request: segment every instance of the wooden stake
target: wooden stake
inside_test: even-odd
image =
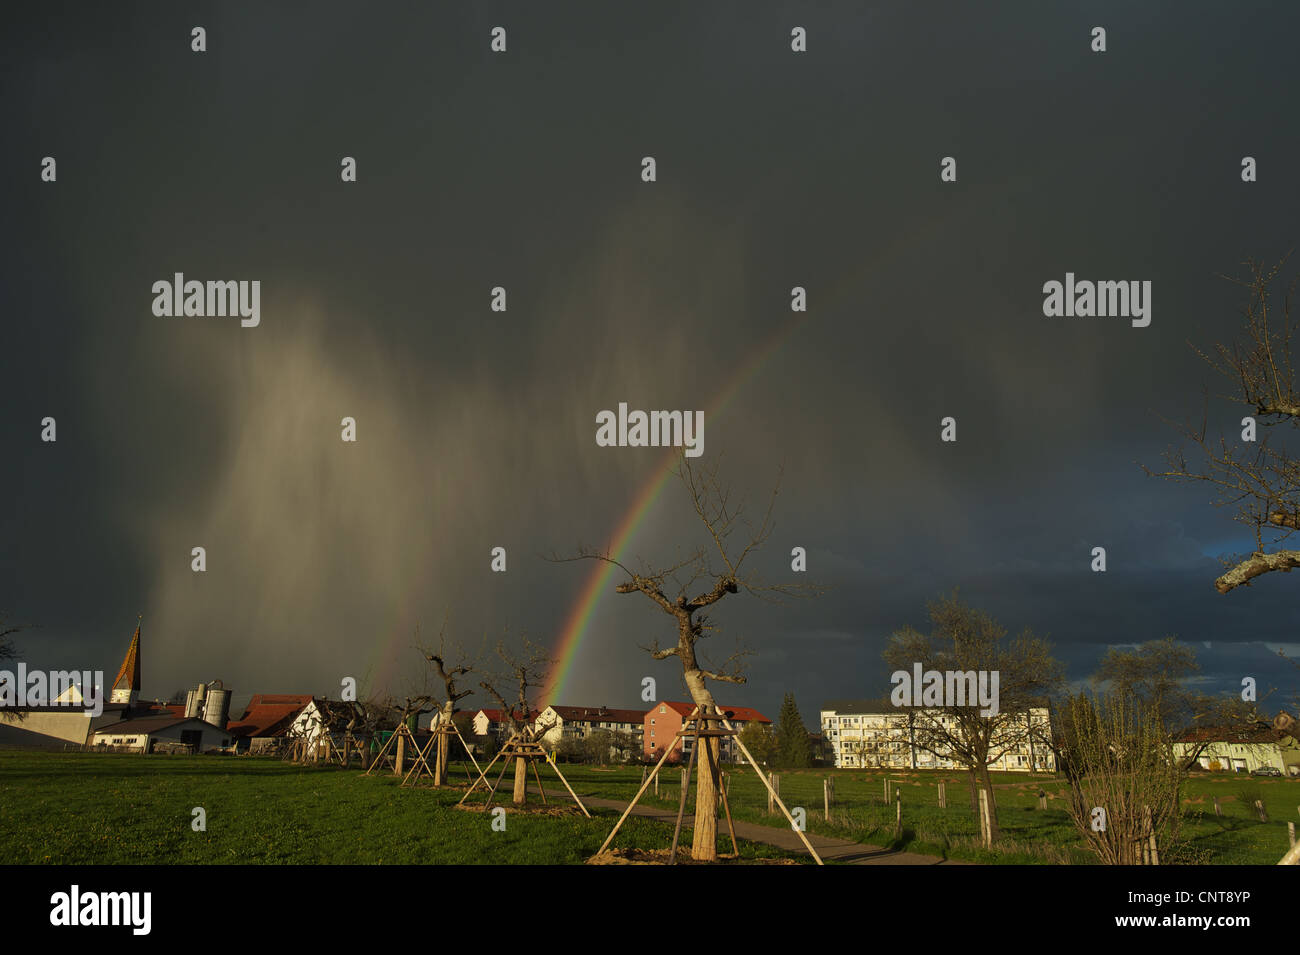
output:
[[[543,805],[547,805],[547,800],[545,795],[544,786],[541,780],[539,771],[538,771],[535,760],[531,759],[528,762],[533,771],[539,790]]]
[[[677,848],[682,825],[689,783],[690,771],[693,766],[701,742],[700,737],[696,736],[695,743],[692,747],[687,766],[682,771],[682,780],[679,806],[670,853],[669,865],[675,865]]]
[[[1221,817],[1222,815],[1220,804],[1219,797],[1215,796],[1213,800],[1214,809],[1216,817]]]
[[[493,758],[486,767],[481,770],[478,778],[457,804],[460,805],[476,790],[479,782],[487,782],[486,777],[486,773],[501,757],[503,750],[500,750]]]
[[[1293,848],[1296,844],[1296,824],[1293,822],[1288,822],[1288,827],[1289,845]]]
[[[1264,804],[1262,800],[1256,800],[1254,804],[1260,822],[1268,822],[1268,817]]]
[[[648,787],[650,781],[645,781],[633,799],[625,809],[622,815],[609,835],[598,851],[597,855],[604,852],[609,846],[622,825]],[[657,797],[658,795],[658,781],[660,769],[682,740],[679,736],[664,753],[652,771],[651,777],[654,781]]]
[[[724,786],[722,790],[722,800],[729,832],[733,846],[733,856],[738,858],[739,854],[738,845],[735,833],[729,806],[727,788]]]
[[[979,788],[979,815],[981,830],[981,837],[984,848],[991,849],[991,820],[989,816],[988,798],[987,791],[983,788]]]
[[[779,789],[774,791],[771,782],[763,774],[757,762],[737,734],[734,738],[736,744],[770,793],[776,797],[775,801],[780,808],[790,824],[818,865],[825,864],[801,829],[795,826],[793,818],[784,804],[779,797]],[[734,727],[724,717],[721,721],[726,729],[734,731]]]
[[[824,813],[825,820],[828,824],[830,821],[830,807],[829,784],[828,780],[824,779],[823,781]]]
[[[901,839],[902,833],[902,820],[901,791],[896,794],[896,839]]]
[[[587,818],[591,818],[590,814],[574,791],[549,754],[546,754],[546,760],[557,774],[575,802]]]

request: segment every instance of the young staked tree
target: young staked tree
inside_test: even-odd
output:
[[[430,665],[442,686],[441,692],[433,692],[438,704],[439,724],[447,726],[452,726],[456,703],[474,693],[471,688],[460,689],[460,680],[474,672],[474,664],[460,646],[448,641],[445,620],[435,647],[416,646]],[[445,731],[437,734],[436,753],[433,770],[435,787],[441,787],[445,782],[451,741]]]
[[[1289,254],[1271,268],[1251,259],[1244,263],[1248,274],[1244,279],[1225,278],[1247,290],[1244,338],[1229,344],[1217,343],[1210,354],[1196,350],[1215,372],[1230,381],[1230,391],[1219,396],[1241,407],[1248,415],[1240,420],[1240,434],[1214,439],[1208,436],[1208,392],[1200,425],[1175,426],[1197,451],[1203,463],[1189,464],[1183,446],[1165,452],[1166,469],[1158,471],[1143,467],[1147,474],[1181,482],[1202,482],[1214,488],[1216,506],[1235,506],[1234,520],[1249,528],[1254,539],[1254,553],[1233,555],[1224,559],[1225,572],[1214,581],[1215,588],[1224,595],[1264,574],[1300,567],[1300,550],[1280,546],[1300,527],[1300,460],[1292,458],[1288,446],[1300,424],[1300,392],[1296,385],[1290,319],[1295,280],[1285,288],[1280,316],[1272,292]]]
[[[508,720],[513,733],[522,734],[524,739],[531,741],[540,739],[552,726],[538,726],[532,722],[533,710],[530,694],[544,684],[553,660],[548,651],[524,637],[519,652],[508,651],[504,643],[497,643],[496,652],[504,668],[502,673],[482,680],[479,685],[496,701]],[[512,804],[521,807],[526,805],[528,759],[518,756],[515,760]],[[507,687],[516,692],[515,700],[508,703],[498,686]]]
[[[1067,697],[1061,710],[1068,717],[1061,721],[1061,754],[1071,793],[1066,809],[1083,840],[1105,865],[1131,865],[1140,862],[1142,845],[1154,834],[1158,846],[1177,840],[1180,818],[1179,808],[1183,770],[1175,757],[1157,707],[1153,702],[1118,692],[1090,695],[1081,693]]]
[[[808,768],[812,761],[811,744],[807,730],[800,715],[793,693],[786,692],[779,714],[777,735],[778,741],[778,764],[784,768]]]
[[[960,602],[955,593],[928,605],[933,627],[928,637],[909,626],[895,633],[882,656],[890,666],[911,676],[918,662],[924,671],[998,674],[997,714],[982,715],[979,700],[944,700],[947,705],[916,707],[912,743],[916,748],[963,765],[968,773],[973,811],[977,811],[976,791],[982,784],[988,799],[992,838],[999,834],[996,801],[988,767],[1007,753],[1033,745],[1046,749],[1049,744],[1042,725],[1034,722],[1031,710],[1042,705],[1045,698],[1064,683],[1064,668],[1052,655],[1050,643],[1027,630],[1007,641],[1007,631],[988,614]]]
[[[812,584],[768,584],[760,582],[745,564],[773,532],[772,513],[780,485],[778,480],[761,521],[756,526],[745,517],[744,502],[736,500],[719,478],[717,458],[712,464],[700,466],[679,454],[676,472],[709,541],[680,557],[676,563],[660,568],[631,569],[607,552],[585,549],[567,560],[597,560],[616,565],[627,578],[615,587],[617,594],[642,594],[672,620],[677,635],[674,644],[662,648],[657,640],[647,650],[655,661],[676,657],[680,663],[686,688],[702,715],[722,716],[709,688],[709,680],[743,685],[745,678],[739,670],[746,652],[739,649],[716,667],[703,660],[699,644],[715,629],[706,612],[726,597],[742,592],[771,601],[792,596],[810,596],[823,588]],[[720,746],[717,737],[703,737],[697,751],[698,767],[692,850],[694,860],[715,861],[717,857],[717,824]],[[718,720],[706,720],[703,728],[711,730],[722,728]]]

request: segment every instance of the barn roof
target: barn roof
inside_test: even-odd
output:
[[[185,724],[192,723],[198,723],[206,727],[220,731],[220,728],[197,718],[174,717],[168,716],[151,716],[135,719],[128,719],[109,724],[96,728],[95,734],[113,733],[150,734]]]

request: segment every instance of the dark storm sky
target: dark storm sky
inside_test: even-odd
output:
[[[142,612],[146,696],[220,676],[241,701],[253,692],[337,692],[343,675],[399,692],[416,673],[411,631],[450,623],[473,646],[507,628],[553,644],[591,569],[538,556],[607,541],[663,452],[595,446],[595,412],[610,407],[703,409],[790,318],[789,288],[807,287],[810,317],[705,425],[705,455],[758,504],[784,463],[776,532],[758,564],[770,578],[789,579],[789,548],[801,544],[828,596],[775,609],[728,597],[714,618],[753,649],[748,687],[718,695],[771,711],[793,689],[809,724],[824,699],[886,692],[881,650],[892,630],[926,623],[925,602],[954,588],[1009,627],[1048,634],[1078,680],[1108,647],[1175,634],[1196,645],[1209,687],[1234,688],[1245,675],[1292,693],[1298,673],[1275,650],[1299,651],[1297,580],[1278,574],[1223,597],[1212,590],[1219,554],[1249,545],[1204,490],[1144,477],[1176,435],[1160,418],[1197,416],[1209,373],[1192,351],[1237,333],[1242,291],[1217,277],[1247,258],[1277,259],[1297,242],[1296,8],[1289,4],[866,4],[856,3],[469,3],[32,5],[9,12],[3,42],[3,221],[0,608],[36,625],[19,643],[30,666],[114,669]],[[680,698],[675,662],[651,662],[636,644],[672,637],[671,622],[637,595],[602,600],[561,703],[635,705],[643,675]],[[153,316],[151,283],[180,271],[189,278],[261,280],[261,323]],[[1153,320],[1044,318],[1042,284],[1070,271],[1082,279],[1151,280]],[[682,490],[670,485],[631,550],[660,563],[698,537]],[[1235,431],[1242,412],[1219,403],[1211,425]],[[508,547],[508,573],[490,574],[488,550]],[[939,159],[957,157],[959,182],[939,183]],[[958,443],[939,443],[942,416],[958,418]],[[1107,547],[1109,572],[1089,572],[1091,547]],[[340,182],[341,157],[357,157],[359,182]],[[489,31],[505,26],[509,52],[491,54]],[[339,441],[342,416],[357,418],[357,444]],[[789,51],[794,25],[807,27],[809,52]],[[58,182],[39,181],[41,157],[57,158]],[[658,182],[640,182],[640,158],[657,158]],[[1094,25],[1108,28],[1108,52],[1089,51]],[[488,309],[494,285],[508,288],[508,312]],[[190,52],[192,26],[206,26],[208,52]],[[1259,160],[1259,182],[1240,182],[1245,155]],[[39,441],[44,416],[57,418],[58,443]],[[207,548],[208,572],[190,572],[194,545]]]

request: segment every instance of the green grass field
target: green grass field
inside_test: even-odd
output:
[[[505,832],[491,831],[491,816],[453,808],[462,793],[400,787],[392,776],[363,777],[358,769],[304,767],[269,759],[204,756],[136,756],[120,754],[46,754],[0,751],[0,858],[11,864],[233,863],[380,864],[580,864],[596,852],[617,819],[610,811],[594,812],[591,821],[580,816],[507,815]],[[620,834],[618,845],[666,849],[671,841],[671,826],[633,817]],[[742,843],[741,858],[786,858],[785,854],[768,846]],[[192,831],[193,807],[206,810],[206,832]]]
[[[262,758],[55,754],[0,751],[0,851],[9,863],[87,864],[140,863],[580,864],[596,852],[616,819],[613,810],[593,810],[594,817],[508,814],[506,832],[493,832],[487,815],[454,809],[461,792],[399,787],[392,776],[363,777],[358,769],[300,766]],[[1003,839],[991,852],[982,849],[962,774],[812,770],[781,773],[781,794],[787,805],[804,807],[809,831],[978,863],[1092,864],[1062,808],[1063,780],[994,773]],[[1183,845],[1161,847],[1165,862],[1274,865],[1288,848],[1287,820],[1300,820],[1300,780],[1195,775],[1185,787]],[[562,766],[578,794],[625,800],[640,786],[641,767]],[[735,818],[780,828],[787,825],[780,815],[767,815],[765,790],[751,771],[730,770],[730,802]],[[666,849],[672,837],[669,824],[632,817],[615,845]],[[883,803],[883,776],[897,780],[903,794],[904,834],[894,839],[894,808]],[[650,806],[677,808],[679,769],[669,768],[662,777],[659,798],[643,797]],[[742,858],[789,858],[774,848],[742,842]],[[823,819],[822,780],[829,775],[836,780],[831,822]],[[1271,821],[1261,824],[1249,808],[1255,797],[1264,799]],[[193,807],[206,810],[206,832],[191,830]],[[938,809],[935,783],[947,780],[949,808]],[[548,791],[562,788],[551,772],[542,768]],[[1049,794],[1049,809],[1036,808],[1039,787]],[[1220,797],[1223,818],[1214,816],[1212,796]]]
[[[805,808],[808,831],[927,854],[984,863],[1093,864],[1096,857],[1084,848],[1064,808],[1065,781],[1059,777],[993,772],[1002,837],[991,852],[980,846],[978,822],[971,809],[965,774],[952,772],[898,772],[820,769],[781,773],[781,796],[788,806]],[[1230,864],[1275,864],[1289,848],[1287,821],[1300,821],[1300,780],[1200,774],[1191,777],[1184,789],[1181,845],[1161,848],[1167,862]],[[601,769],[566,765],[565,772],[579,794],[629,800],[642,779],[640,767]],[[752,771],[729,768],[732,811],[735,818],[771,825],[785,825],[783,817],[766,813],[766,791]],[[681,770],[675,767],[663,772],[659,799],[644,797],[652,806],[677,808]],[[895,807],[883,802],[883,780],[888,775],[902,791],[904,836],[895,840]],[[834,779],[835,797],[829,823],[825,821],[822,782],[827,777]],[[1271,821],[1259,823],[1251,807],[1255,798],[1263,799]],[[948,809],[937,807],[937,781],[946,781]],[[1048,794],[1048,810],[1037,809],[1040,788]],[[1219,796],[1223,817],[1215,818],[1213,796]]]

